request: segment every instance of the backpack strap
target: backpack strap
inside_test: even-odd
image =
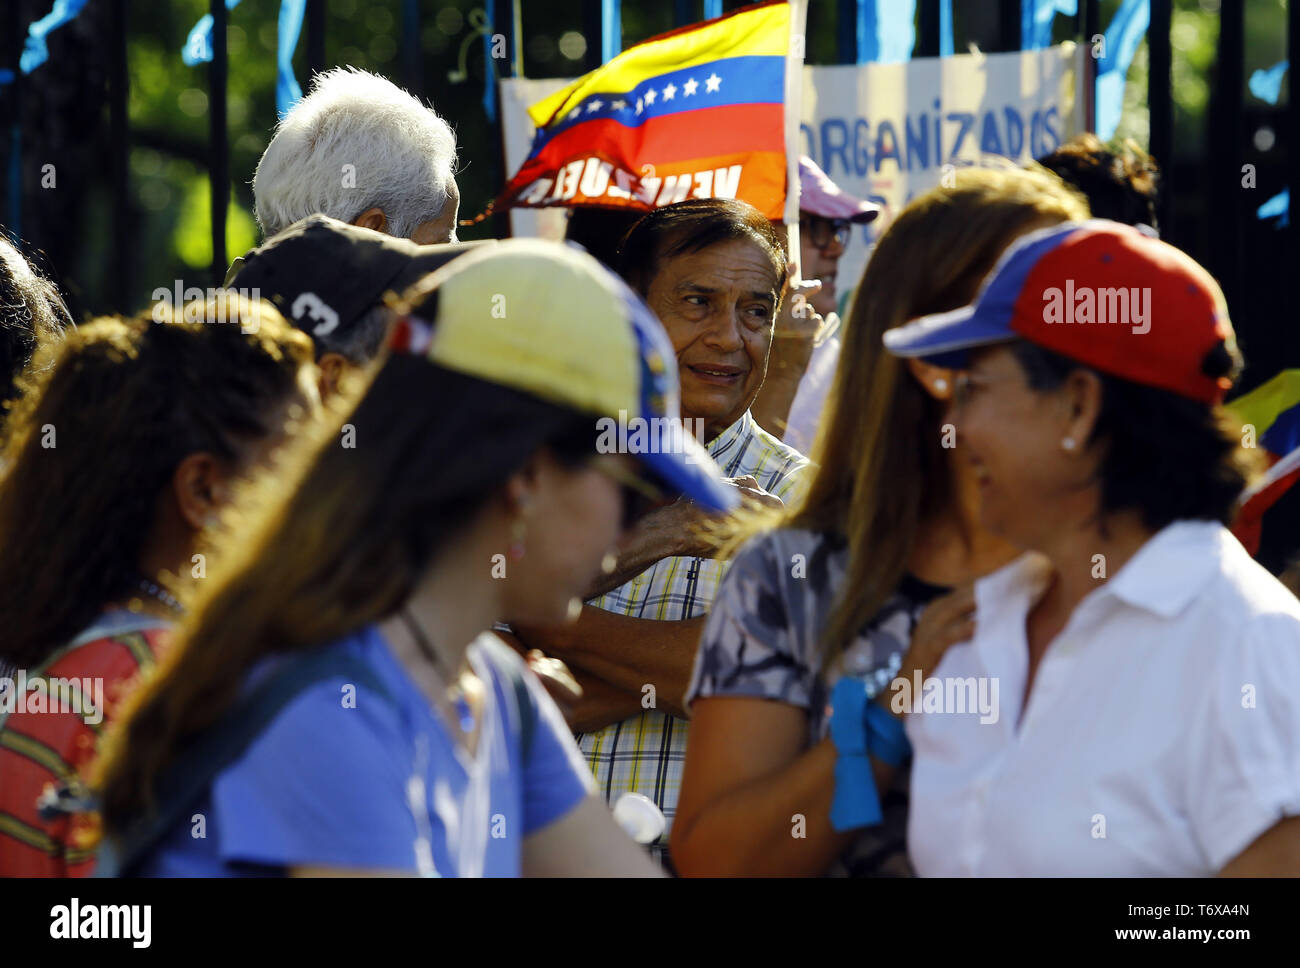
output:
[[[333,651],[287,659],[239,701],[161,774],[155,784],[155,808],[139,818],[116,837],[106,837],[101,845],[95,877],[131,876],[132,870],[155,844],[181,822],[187,810],[200,799],[221,772],[239,758],[289,703],[312,685],[336,677],[369,687],[385,705],[396,706],[396,701],[367,665],[352,653]]]

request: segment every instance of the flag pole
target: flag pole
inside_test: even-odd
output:
[[[788,261],[798,264],[800,257],[799,222],[799,127],[800,121],[803,66],[805,54],[806,0],[790,0],[790,36],[787,50],[784,94],[785,106],[785,149],[787,165],[787,183],[784,216],[787,232]],[[801,281],[802,265],[790,281],[796,285]]]

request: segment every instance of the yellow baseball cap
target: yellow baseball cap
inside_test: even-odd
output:
[[[681,421],[676,356],[661,323],[633,290],[599,262],[576,247],[534,239],[515,239],[463,255],[425,278],[404,295],[390,343],[392,351],[419,354],[442,367],[505,386],[597,418],[598,450],[633,455],[668,488],[713,511],[732,510],[739,502],[736,490],[723,484],[721,470]]]

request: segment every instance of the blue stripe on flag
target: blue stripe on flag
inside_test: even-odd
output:
[[[769,55],[752,55],[711,61],[695,67],[666,73],[646,80],[627,92],[602,92],[590,95],[569,110],[569,114],[548,128],[539,129],[532,149],[535,153],[558,134],[586,121],[611,118],[627,127],[638,127],[649,119],[691,110],[745,104],[784,103],[785,57]]]
[[[1259,443],[1271,453],[1278,456],[1284,456],[1300,446],[1300,405],[1296,405],[1278,415],[1268,429],[1260,438]]]

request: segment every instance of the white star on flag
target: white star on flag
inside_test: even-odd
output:
[[[677,89],[676,86],[671,83],[663,89],[663,100],[673,100]]]
[[[627,105],[626,101],[620,98],[613,102],[612,107],[616,110],[622,110],[626,109]]]
[[[684,96],[692,96],[695,92],[698,86],[698,82],[693,78],[689,78],[683,87]]]
[[[721,79],[714,73],[712,73],[706,80],[706,93],[718,92],[721,80]]]
[[[653,105],[654,102],[657,96],[656,92],[652,87],[644,94],[644,100],[647,105]]]
[[[587,113],[593,113],[603,106],[603,102],[598,99],[589,102],[587,109]]]
[[[643,112],[643,99],[637,99],[636,106],[635,110],[638,115]]]

